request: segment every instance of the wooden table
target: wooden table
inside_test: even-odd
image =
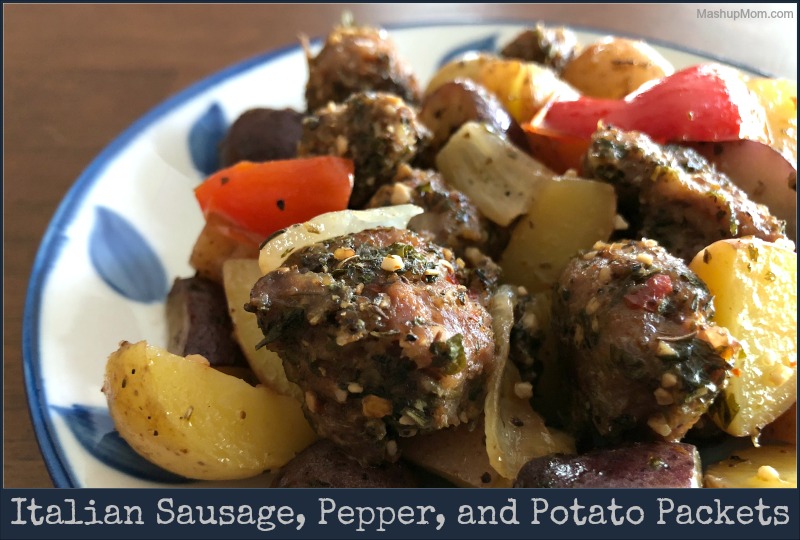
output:
[[[21,330],[24,299],[34,256],[47,226],[60,200],[93,157],[129,124],[170,95],[217,70],[275,47],[295,42],[298,32],[323,36],[348,8],[359,22],[392,24],[415,21],[546,20],[682,43],[688,47],[759,67],[763,71],[796,79],[797,48],[796,5],[767,6],[751,4],[750,8],[792,11],[791,19],[698,19],[697,9],[738,9],[743,6],[636,5],[545,5],[447,4],[325,5],[4,5],[5,84],[4,125],[5,234],[4,239],[4,487],[52,487],[31,427],[22,375]]]

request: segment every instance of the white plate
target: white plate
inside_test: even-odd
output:
[[[290,46],[233,66],[175,95],[136,122],[102,152],[76,182],[60,206],[47,231],[37,255],[29,288],[24,321],[23,344],[26,384],[35,430],[50,473],[56,487],[154,487],[166,485],[206,485],[210,483],[189,482],[166,473],[140,459],[114,432],[101,389],[106,358],[124,340],[166,345],[165,298],[173,278],[194,274],[187,261],[203,220],[192,191],[214,164],[216,144],[229,124],[242,112],[254,106],[306,108],[303,98],[307,73],[304,55],[298,46]],[[443,60],[465,50],[497,50],[524,28],[519,24],[490,24],[406,26],[389,30],[402,56],[409,60],[421,81],[426,82]],[[664,45],[655,47],[678,68],[710,60],[706,57]],[[594,41],[602,32],[578,31],[582,43]],[[240,486],[264,485],[263,478],[224,484]]]

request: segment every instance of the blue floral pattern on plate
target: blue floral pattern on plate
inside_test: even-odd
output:
[[[219,146],[227,131],[228,124],[223,111],[219,104],[213,103],[202,116],[198,118],[190,128],[188,136],[188,142],[190,154],[194,167],[204,176],[210,175],[219,169]]]
[[[168,286],[166,272],[162,263],[149,244],[131,223],[112,210],[101,206],[96,208],[96,217],[89,241],[89,256],[93,266],[105,283],[124,297],[139,302],[148,303],[161,301],[166,297]]]
[[[146,480],[173,484],[190,482],[186,478],[176,475],[153,464],[137,454],[119,435],[114,428],[113,422],[106,408],[96,407],[75,404],[70,407],[61,407],[55,406],[51,408],[61,415],[82,447],[96,458],[107,465],[130,475]]]

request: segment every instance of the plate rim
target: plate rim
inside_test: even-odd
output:
[[[143,132],[167,114],[204,91],[228,79],[302,49],[302,44],[294,43],[277,47],[225,67],[172,94],[140,116],[101,150],[71,185],[49,221],[36,252],[27,287],[22,320],[22,356],[24,383],[28,408],[38,447],[55,488],[69,488],[84,487],[77,479],[55,430],[43,382],[40,351],[41,333],[41,317],[44,287],[66,240],[62,233],[74,219],[91,187],[100,179],[108,165]],[[471,26],[525,26],[535,22],[563,26],[581,32],[612,35],[643,40],[650,44],[689,54],[711,61],[718,62],[765,77],[774,77],[764,71],[745,64],[664,40],[643,37],[634,33],[616,31],[540,18],[522,19],[482,18],[478,20],[415,21],[392,24],[373,23],[387,31],[434,27]],[[321,37],[315,37],[310,43],[317,44],[321,42]]]

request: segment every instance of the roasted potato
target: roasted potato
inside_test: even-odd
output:
[[[503,59],[485,54],[473,54],[445,65],[432,78],[425,91],[426,96],[445,83],[458,79],[471,79],[497,97],[512,117],[520,124],[531,120],[537,111],[543,107],[550,99],[557,96],[565,99],[579,96],[578,92],[568,84],[563,81],[550,69],[534,63],[511,59]]]
[[[258,258],[258,252],[257,243],[243,240],[224,234],[224,227],[219,222],[221,218],[210,216],[208,221],[197,238],[190,257],[190,264],[200,276],[220,284],[223,282],[222,267],[225,261],[231,258]]]
[[[704,477],[705,487],[716,488],[797,488],[796,447],[790,446],[766,445],[737,451],[726,459],[709,466]]]
[[[701,488],[701,465],[698,451],[692,444],[657,442],[618,448],[599,450],[577,456],[559,455],[534,459],[524,465],[513,487],[533,488]]]
[[[444,146],[452,135],[466,122],[474,121],[486,124],[494,131],[506,137],[518,147],[527,151],[527,139],[519,124],[511,117],[496,97],[469,79],[458,79],[443,84],[425,97],[422,103],[418,118],[431,132],[433,137],[426,150],[433,156]]]
[[[543,291],[551,287],[556,281],[569,260],[582,249],[588,249],[598,240],[606,241],[614,230],[616,213],[616,197],[611,184],[571,177],[561,177],[555,180],[543,183],[533,198],[533,202],[526,213],[514,226],[509,242],[500,261],[506,281],[524,286],[531,292]]]
[[[103,391],[106,396],[110,413],[119,434],[137,453],[165,469],[188,478],[210,480],[247,478],[284,465],[315,440],[316,436],[304,418],[299,402],[262,386],[254,387],[242,380],[222,373],[210,367],[207,360],[199,356],[180,357],[142,341],[134,344],[123,342],[107,361]]]
[[[620,99],[631,93],[647,82],[670,75],[674,72],[673,66],[659,53],[645,42],[616,37],[608,37],[587,47],[566,65],[561,74],[563,80],[586,96],[611,99]]]
[[[790,408],[773,422],[764,427],[761,434],[760,440],[766,442],[776,442],[789,444],[797,446],[797,403],[795,402]]]
[[[220,144],[220,159],[222,168],[229,167],[241,161],[249,161],[258,162],[294,158],[297,154],[297,148],[302,132],[303,113],[288,108],[282,109],[255,108],[244,112],[233,123]]]
[[[690,268],[704,281],[713,295],[716,312],[714,321],[727,329],[742,344],[742,351],[733,359],[735,363],[726,386],[709,411],[716,423],[726,432],[735,436],[757,436],[761,428],[775,420],[796,401],[797,359],[797,260],[796,253],[785,247],[750,237],[716,242],[699,253],[690,264]]]
[[[284,488],[409,488],[420,487],[417,479],[408,465],[401,462],[379,467],[363,467],[355,460],[349,457],[331,441],[320,440],[303,451],[281,469],[274,481],[273,487]]]
[[[501,476],[491,467],[486,450],[484,428],[482,420],[474,425],[462,425],[441,430],[429,434],[421,435],[399,441],[403,459],[451,482],[458,487],[510,487],[511,482]]]
[[[166,310],[169,339],[167,350],[175,355],[184,356],[195,354],[203,356],[214,366],[229,365],[245,365],[245,360],[242,351],[233,335],[233,325],[228,314],[225,292],[219,284],[198,276],[176,279],[167,297]]]

